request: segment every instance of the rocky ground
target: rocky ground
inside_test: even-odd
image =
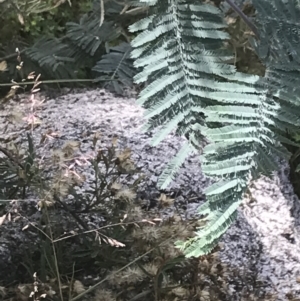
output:
[[[300,299],[300,262],[299,199],[294,195],[292,187],[288,180],[288,166],[286,162],[281,162],[280,172],[271,179],[262,178],[254,183],[251,188],[251,194],[245,200],[239,211],[238,219],[222,239],[223,248],[220,255],[223,262],[244,269],[249,283],[235,283],[230,284],[233,291],[241,291],[252,286],[256,295],[263,295],[268,292],[277,294],[277,300],[290,300],[288,294],[292,293]],[[47,156],[51,149],[59,147],[69,140],[81,141],[81,152],[89,152],[90,145],[88,142],[96,132],[100,132],[102,144],[108,144],[116,134],[119,138],[120,146],[131,148],[134,160],[138,163],[147,177],[140,187],[140,193],[144,193],[149,202],[157,198],[161,192],[156,186],[158,178],[168,160],[178,151],[184,139],[171,134],[156,147],[152,147],[150,143],[153,133],[142,133],[140,129],[143,123],[143,110],[135,104],[134,97],[123,98],[114,96],[106,91],[98,89],[78,91],[52,98],[47,97],[43,106],[35,108],[35,114],[43,122],[34,132],[34,138],[37,143],[41,139],[42,134],[48,131],[59,133],[57,137],[48,143],[47,147],[39,150]],[[175,204],[187,218],[195,213],[197,206],[204,201],[203,191],[211,182],[201,173],[201,167],[196,155],[189,157],[180,170],[177,177],[164,192],[175,198]],[[25,224],[5,224],[0,227],[0,281],[6,277],[8,269],[14,264],[11,260],[11,252],[33,242],[20,230]],[[22,96],[18,100],[14,100],[5,105],[5,109],[0,110],[0,124],[9,128],[8,117],[13,110],[24,112],[29,109],[32,103],[27,98]],[[12,128],[5,133],[1,138],[6,138],[14,136],[16,141],[25,139],[24,135]],[[40,212],[33,206],[25,206],[22,210],[30,210],[29,214],[32,218]],[[237,293],[234,300],[241,300]],[[83,186],[82,191],[87,188]]]

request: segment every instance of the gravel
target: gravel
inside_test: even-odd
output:
[[[34,141],[40,141],[42,134],[51,131],[58,133],[58,137],[47,143],[47,146],[38,150],[47,157],[51,150],[62,146],[66,141],[71,140],[81,141],[81,153],[87,153],[91,151],[89,140],[93,138],[94,132],[101,132],[101,145],[108,145],[114,136],[118,135],[120,147],[131,147],[134,159],[138,163],[147,177],[145,182],[141,185],[139,191],[141,198],[146,194],[150,203],[162,192],[177,198],[175,203],[187,217],[193,216],[198,205],[204,201],[203,190],[212,182],[201,173],[201,166],[196,155],[191,155],[183,165],[174,181],[163,191],[156,187],[158,178],[164,167],[169,160],[180,148],[185,139],[176,136],[172,133],[156,147],[152,147],[150,143],[153,133],[141,133],[141,127],[144,123],[143,114],[143,109],[136,105],[134,96],[126,98],[117,97],[104,90],[99,89],[77,91],[46,100],[43,105],[34,112],[43,123],[34,132]],[[234,282],[230,284],[233,291],[240,292],[252,285],[254,293],[262,298],[268,292],[277,294],[277,300],[288,300],[287,294],[292,293],[296,296],[300,296],[300,235],[299,202],[288,179],[288,162],[280,162],[280,171],[270,179],[263,177],[251,185],[251,195],[246,197],[238,213],[238,218],[221,240],[222,248],[220,255],[223,262],[231,266],[235,266],[244,271],[249,280],[247,284]],[[22,113],[31,108],[28,98],[21,96],[18,102],[12,101],[5,105],[5,110],[0,111],[0,124],[7,125],[8,132],[1,137],[7,139],[13,135],[16,141],[25,141],[25,136],[19,130],[15,130],[7,121],[12,110],[18,110]],[[9,242],[8,238],[0,226],[0,264],[5,266],[5,260],[9,255],[3,241]],[[239,293],[236,293],[233,300],[241,300]],[[25,239],[21,237],[14,237],[14,245],[18,239]],[[258,280],[261,285],[260,289],[256,289]],[[0,269],[0,282],[3,276]]]

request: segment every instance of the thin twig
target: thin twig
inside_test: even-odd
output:
[[[110,277],[119,273],[143,258],[144,257],[156,249],[157,247],[161,246],[169,241],[176,236],[174,235],[172,235],[172,236],[160,243],[156,246],[152,248],[148,251],[143,254],[132,261],[118,270],[114,272],[113,272],[102,280],[89,288],[85,291],[78,295],[69,301],[75,301],[86,295],[86,294],[91,292],[97,288],[98,286],[104,282]]]
[[[77,82],[92,82],[95,80],[93,79],[62,79],[58,80],[44,80],[40,81],[40,84],[53,83],[60,83]],[[0,88],[1,86],[5,86],[26,85],[30,85],[35,83],[35,81],[27,81],[25,82],[20,82],[4,83],[0,84]],[[102,80],[98,80],[101,81],[108,81],[104,79]]]
[[[226,1],[232,8],[244,21],[247,25],[253,32],[258,39],[260,39],[259,33],[257,28],[256,27],[250,20],[236,4],[231,0],[226,0]]]
[[[111,228],[111,227],[131,225],[143,223],[153,223],[153,221],[149,220],[151,221],[145,220],[140,220],[142,221],[126,222],[127,223],[122,222],[108,225],[103,226],[98,228],[85,231],[81,233],[74,234],[64,237],[55,239],[53,242],[53,243],[77,236],[84,234],[86,234],[102,230],[106,228]],[[154,220],[158,222],[162,220]]]
[[[102,0],[100,0],[100,8],[101,6],[100,13],[100,22],[99,27],[101,27],[104,21],[105,11],[104,5],[104,1]]]
[[[57,279],[59,288],[59,290],[61,301],[63,301],[62,285],[61,282],[59,269],[57,257],[55,246],[53,242],[53,235],[50,220],[47,208],[46,209],[46,213],[48,221],[50,234],[51,240],[51,242],[53,253],[55,265],[57,275]]]
[[[57,195],[53,195],[53,199],[63,206],[63,207],[66,211],[72,215],[72,216],[78,223],[79,224],[83,227],[83,229],[87,230],[89,229],[87,225],[70,209],[64,202],[60,200],[60,199]]]

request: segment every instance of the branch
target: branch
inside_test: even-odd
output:
[[[250,20],[236,4],[231,0],[225,0],[231,7],[243,20],[247,25],[253,32],[258,39],[260,39],[259,33],[257,28],[256,27]]]

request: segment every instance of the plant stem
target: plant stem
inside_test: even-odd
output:
[[[236,4],[231,0],[225,0],[231,7],[243,20],[247,25],[253,32],[258,39],[260,39],[259,33],[257,28],[256,27],[250,20]]]

